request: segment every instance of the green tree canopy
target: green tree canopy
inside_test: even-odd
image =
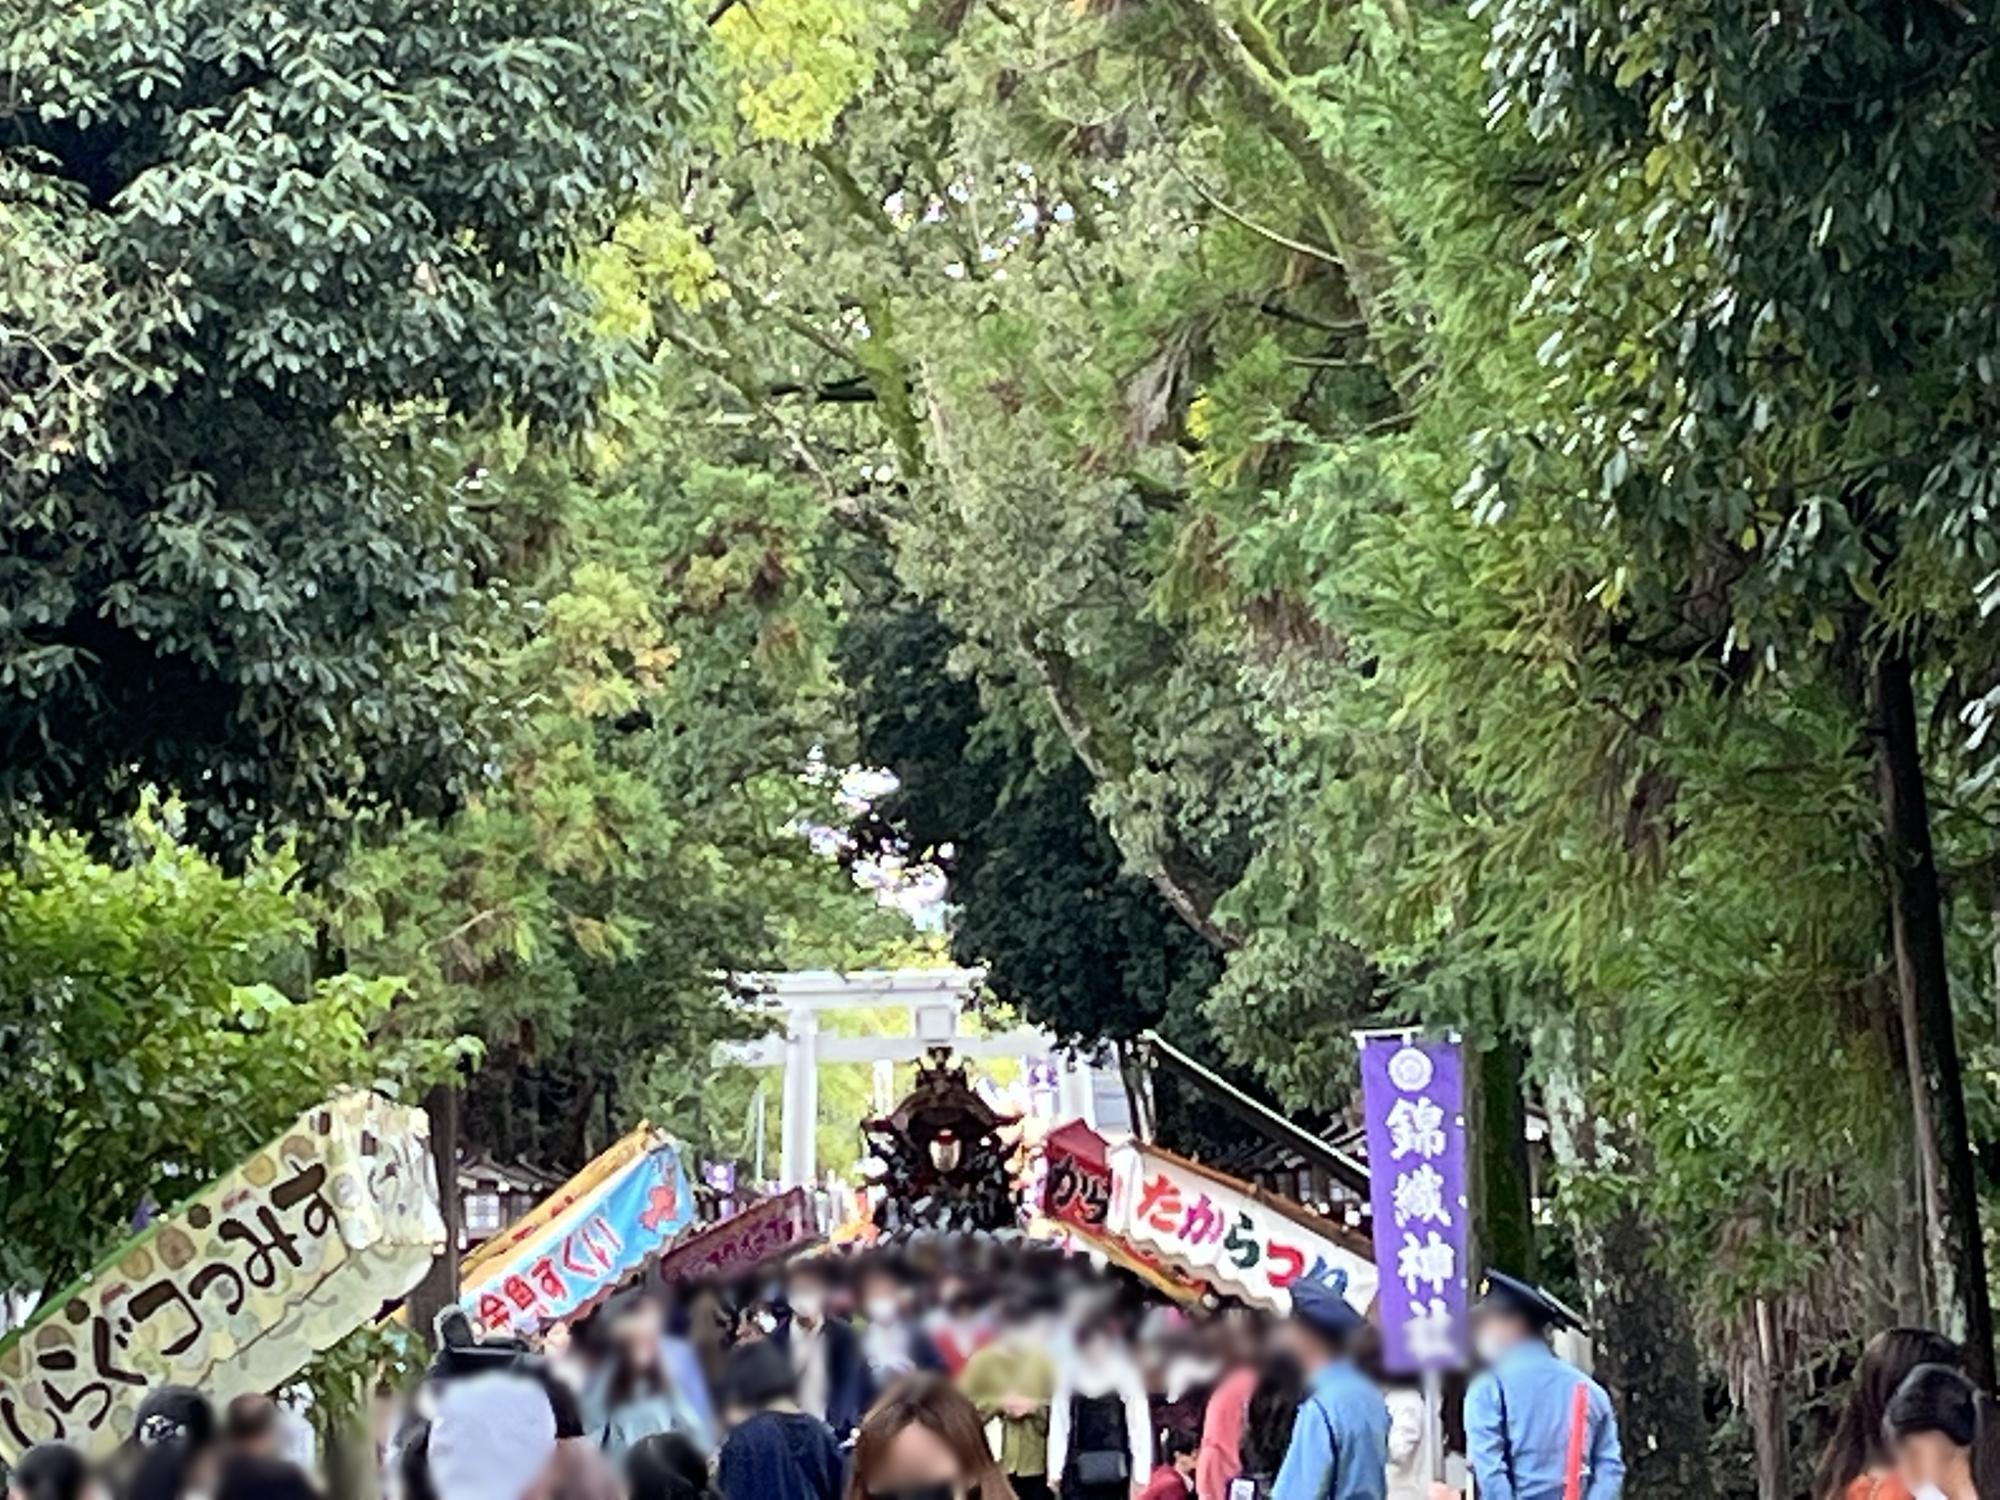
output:
[[[0,1046],[7,1058],[7,1087],[0,1091],[0,1283],[27,1290],[51,1290],[111,1248],[147,1206],[165,1208],[225,1172],[335,1088],[357,1084],[407,1088],[449,1062],[450,1049],[434,1044],[382,1049],[373,1034],[399,992],[398,981],[345,974],[310,982],[314,932],[296,888],[297,863],[285,854],[259,854],[234,876],[183,841],[181,809],[148,807],[117,831],[117,863],[96,859],[80,833],[37,831],[23,840],[17,865],[0,871]]]
[[[195,835],[240,850],[257,827],[334,822],[362,804],[445,808],[474,782],[483,754],[476,619],[494,575],[480,520],[478,457],[454,441],[469,418],[572,424],[588,416],[606,372],[568,263],[647,187],[698,97],[694,22],[676,7],[630,3],[418,5],[386,13],[372,3],[103,5],[21,0],[0,53],[0,223],[7,233],[4,492],[0,494],[0,813],[34,811],[88,828],[159,784],[184,798]]]

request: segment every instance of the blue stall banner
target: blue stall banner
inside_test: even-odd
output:
[[[462,1294],[460,1301],[486,1334],[530,1334],[583,1312],[669,1246],[694,1220],[694,1201],[683,1165],[674,1147],[665,1144],[635,1159],[561,1214],[541,1234],[493,1262]]]

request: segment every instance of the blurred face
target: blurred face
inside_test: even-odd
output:
[[[622,1356],[636,1368],[651,1369],[659,1364],[661,1357],[662,1322],[657,1309],[650,1304],[643,1305],[621,1317],[613,1330],[613,1338]]]
[[[1100,1361],[1112,1358],[1120,1348],[1121,1340],[1117,1329],[1107,1324],[1098,1323],[1081,1330],[1078,1341],[1079,1352],[1087,1360]]]
[[[236,1444],[236,1450],[248,1456],[267,1459],[283,1457],[282,1434],[277,1422],[273,1421],[267,1426]]]
[[[1331,1353],[1322,1337],[1302,1323],[1292,1320],[1281,1324],[1275,1332],[1275,1342],[1278,1348],[1287,1353],[1309,1372],[1328,1362]]]
[[[864,1483],[870,1500],[961,1500],[965,1496],[968,1477],[954,1452],[938,1434],[913,1421],[895,1436]]]
[[[1898,1476],[1909,1490],[1921,1500],[1925,1493],[1943,1491],[1956,1474],[1964,1455],[1944,1434],[1926,1431],[1903,1438],[1894,1443],[1893,1457]]]
[[[795,1317],[809,1324],[818,1322],[825,1314],[827,1305],[826,1286],[815,1278],[795,1278],[787,1287],[786,1299]]]
[[[872,1324],[894,1322],[902,1315],[903,1307],[901,1289],[893,1278],[885,1275],[871,1275],[863,1281],[861,1311]]]
[[[1498,1306],[1482,1306],[1474,1310],[1472,1322],[1474,1348],[1481,1362],[1490,1365],[1509,1349],[1534,1334],[1525,1318]]]

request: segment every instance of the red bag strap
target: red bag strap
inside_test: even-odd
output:
[[[1589,1413],[1589,1391],[1587,1383],[1580,1381],[1574,1386],[1571,1405],[1569,1439],[1564,1474],[1563,1500],[1582,1500],[1582,1474]]]

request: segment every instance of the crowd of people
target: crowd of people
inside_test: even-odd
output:
[[[772,1275],[726,1283],[629,1289],[575,1322],[520,1338],[476,1338],[461,1316],[441,1324],[442,1349],[417,1390],[384,1394],[378,1430],[381,1493],[402,1500],[1447,1500],[1421,1394],[1380,1369],[1374,1329],[1332,1288],[1300,1284],[1283,1319],[1229,1301],[1174,1302],[1140,1279],[1049,1248],[980,1238],[795,1260]],[[1618,1500],[1625,1474],[1616,1421],[1605,1390],[1553,1351],[1548,1336],[1576,1318],[1540,1288],[1495,1275],[1473,1313],[1479,1370],[1455,1402],[1450,1434],[1478,1495],[1506,1500]],[[197,1391],[167,1387],[150,1392],[123,1449],[101,1469],[61,1444],[30,1449],[8,1477],[10,1500],[313,1500],[319,1491],[288,1437],[285,1409],[265,1396],[240,1396],[218,1411]],[[1871,1344],[1815,1486],[1818,1500],[1975,1500],[1989,1425],[1947,1339],[1900,1329]]]

